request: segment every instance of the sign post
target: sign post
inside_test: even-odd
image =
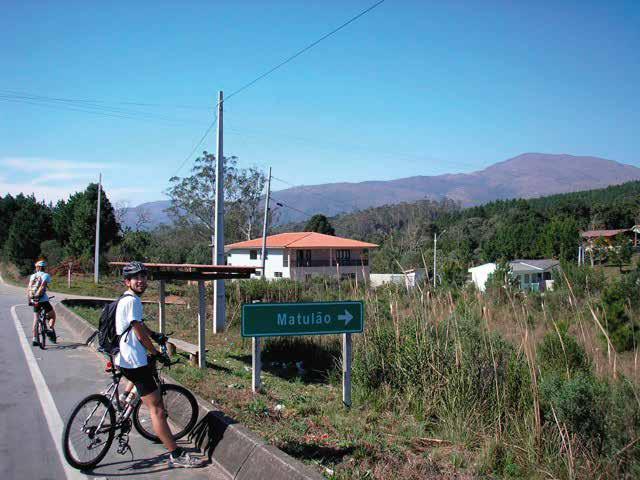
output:
[[[252,389],[255,393],[261,389],[260,374],[261,366],[260,353],[260,337],[314,335],[343,334],[343,363],[342,367],[343,379],[343,402],[347,407],[351,407],[351,387],[352,333],[362,333],[364,326],[364,303],[360,301],[339,301],[333,302],[285,303],[263,303],[243,304],[242,309],[242,318],[241,333],[243,337],[252,337]]]

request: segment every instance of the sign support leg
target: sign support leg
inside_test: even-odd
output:
[[[260,337],[252,337],[252,389],[253,393],[258,393],[261,389],[261,341]]]
[[[346,407],[350,408],[352,403],[351,398],[351,377],[352,343],[351,333],[345,333],[343,336],[343,381],[343,402]]]
[[[159,332],[164,333],[166,329],[165,324],[165,280],[159,280],[159,310],[158,314],[159,322]]]
[[[206,351],[205,346],[206,324],[206,314],[205,291],[205,286],[204,281],[200,280],[198,281],[199,303],[198,326],[198,366],[202,369],[206,367]]]

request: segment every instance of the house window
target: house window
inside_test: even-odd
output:
[[[369,250],[367,249],[363,249],[361,258],[361,262],[363,266],[368,266]]]
[[[249,255],[251,260],[256,260],[257,258],[257,250],[250,250]]]
[[[342,263],[350,260],[350,257],[351,251],[347,249],[339,249],[337,250],[336,251],[336,260],[338,263]]]
[[[525,284],[529,284],[530,282],[530,276],[529,274],[525,274],[524,277],[524,282]]]
[[[282,278],[282,272],[274,272],[274,277],[277,278]]]
[[[353,273],[342,273],[341,276],[341,280],[344,280],[355,279],[355,273],[351,272]]]
[[[289,263],[288,252],[283,252],[283,267],[288,267],[289,265]]]

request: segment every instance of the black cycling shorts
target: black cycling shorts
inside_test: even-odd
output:
[[[141,397],[152,393],[159,388],[153,375],[151,367],[147,365],[138,368],[130,369],[119,367],[124,377],[134,383],[138,393]]]
[[[49,301],[40,301],[36,307],[36,304],[32,303],[34,310],[35,313],[39,313],[38,312],[41,307],[47,314],[52,311],[53,311],[53,307],[51,305]]]

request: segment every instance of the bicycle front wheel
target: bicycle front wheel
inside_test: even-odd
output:
[[[167,421],[173,436],[176,440],[182,438],[190,432],[196,424],[198,413],[198,407],[196,399],[191,392],[182,386],[170,384],[163,384],[161,387],[162,398],[167,416]],[[149,410],[140,400],[133,414],[133,423],[137,431],[144,437],[155,442],[160,440],[153,430],[151,418]]]
[[[99,394],[93,394],[80,401],[73,410],[65,425],[63,433],[63,452],[66,460],[73,467],[80,470],[94,468],[105,457],[113,441],[115,433],[116,416],[115,411],[108,398]]]

